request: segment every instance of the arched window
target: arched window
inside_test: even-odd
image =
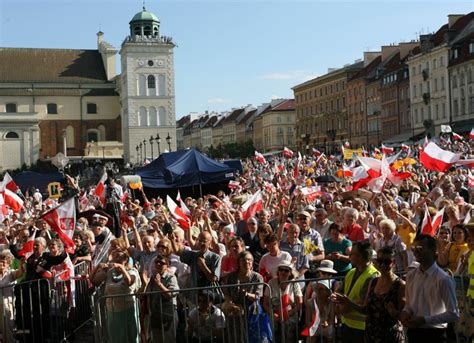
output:
[[[155,26],[153,29],[153,35],[154,37],[158,36],[158,28]]]
[[[106,139],[106,129],[104,125],[99,125],[98,128],[99,133],[99,137],[100,141],[105,141]]]
[[[87,132],[87,142],[97,142],[99,141],[99,137],[98,130],[94,129],[89,129]]]
[[[147,113],[147,112],[146,108],[142,106],[139,110],[139,126],[146,127],[144,126],[148,126]]]
[[[152,35],[152,31],[150,26],[145,26],[144,29],[144,35],[146,36],[150,36]]]
[[[140,26],[135,26],[134,29],[134,34],[137,35],[141,35],[141,30]]]
[[[158,78],[158,95],[163,96],[165,95],[165,75],[159,75]]]
[[[156,95],[156,81],[155,76],[151,75],[148,75],[147,80],[148,91],[148,95]]]
[[[163,107],[159,107],[158,111],[159,123],[160,126],[167,125],[166,114],[166,109]]]
[[[71,126],[67,126],[65,132],[66,130],[66,142],[67,148],[74,148],[75,144],[75,139],[74,128]]]
[[[149,125],[152,126],[157,126],[158,124],[157,112],[155,107],[150,107],[149,110]]]
[[[16,113],[17,111],[17,105],[14,103],[7,103],[5,107],[7,113]]]
[[[19,135],[15,132],[11,131],[5,134],[5,138],[8,139],[19,139]]]

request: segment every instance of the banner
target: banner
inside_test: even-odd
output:
[[[344,158],[345,160],[349,160],[352,159],[354,154],[355,154],[359,156],[363,156],[363,150],[362,148],[356,149],[349,149],[345,148],[344,151]]]

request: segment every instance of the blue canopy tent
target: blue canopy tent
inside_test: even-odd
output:
[[[25,171],[20,173],[13,177],[13,179],[20,189],[24,192],[29,188],[33,187],[38,189],[42,193],[46,193],[48,192],[47,188],[49,183],[56,182],[61,182],[64,180],[64,176],[59,172],[43,173],[39,173],[31,171]]]
[[[155,189],[177,189],[199,185],[201,190],[201,185],[221,183],[234,179],[234,168],[207,157],[195,149],[161,154],[160,157],[148,165],[136,170],[135,173],[140,176],[144,187]]]

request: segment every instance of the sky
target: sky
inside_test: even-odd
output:
[[[326,73],[328,68],[340,67],[363,57],[363,51],[379,51],[381,46],[417,39],[420,33],[433,32],[446,23],[448,14],[463,14],[474,11],[474,1],[463,2],[434,0],[430,1],[386,0],[368,1],[270,0],[212,1],[190,0],[146,0],[146,9],[157,15],[161,22],[160,34],[172,37],[178,46],[175,50],[175,77],[176,117],[180,118],[190,112],[223,111],[249,104],[256,106],[275,98],[293,98],[292,86]],[[104,38],[118,49],[129,32],[129,21],[144,6],[140,0],[0,0],[0,47],[62,48],[75,49],[96,49],[96,33],[100,30],[105,33]]]

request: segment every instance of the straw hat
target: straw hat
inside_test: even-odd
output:
[[[335,270],[334,269],[334,262],[330,260],[322,260],[320,263],[320,267],[317,268],[317,270],[323,272],[332,274],[336,274],[339,273]]]
[[[291,273],[294,279],[298,277],[298,273],[297,272],[294,268],[291,262],[289,261],[283,261],[279,263],[277,267],[277,273],[279,268],[285,268],[290,269]]]

